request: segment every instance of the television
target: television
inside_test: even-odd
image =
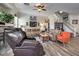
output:
[[[37,27],[37,22],[30,21],[30,27]]]

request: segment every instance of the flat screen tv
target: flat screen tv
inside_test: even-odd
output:
[[[37,27],[37,22],[30,21],[30,27]]]

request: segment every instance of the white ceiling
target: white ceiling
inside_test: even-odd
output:
[[[47,16],[52,14],[56,12],[56,11],[60,11],[61,10],[66,12],[70,14],[78,14],[79,16],[79,3],[45,3],[47,11],[38,12],[37,10],[33,10],[35,9],[34,4],[35,3],[30,3],[30,5],[24,5],[24,3],[17,3],[9,4],[11,3],[7,4],[9,3],[4,4],[10,8],[15,12],[15,11],[20,13],[21,14],[22,12],[23,15],[27,14],[36,15],[40,16],[38,15],[46,16],[47,14]]]

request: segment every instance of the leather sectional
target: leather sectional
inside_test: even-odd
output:
[[[23,31],[19,28],[14,28],[16,29],[11,29],[13,30],[7,33],[5,30],[5,35],[6,39],[5,39],[8,43],[12,49],[15,56],[41,56],[45,54],[45,52],[44,52],[42,44],[35,40],[37,39],[33,38],[28,38],[25,33],[24,31]]]

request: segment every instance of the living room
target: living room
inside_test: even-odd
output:
[[[78,45],[79,43],[78,44],[79,38],[79,12],[78,14],[79,10],[78,11],[79,7],[79,4],[77,3],[71,3],[73,4],[69,3],[0,3],[0,19],[3,19],[1,20],[0,21],[1,22],[0,29],[0,34],[1,32],[0,39],[0,55],[3,56],[79,56],[79,52],[78,48],[79,49]],[[9,18],[13,20],[7,21],[5,17],[4,19],[3,16],[4,18],[4,14],[7,17],[6,15],[10,15],[10,17]],[[11,32],[6,32],[9,31]]]

